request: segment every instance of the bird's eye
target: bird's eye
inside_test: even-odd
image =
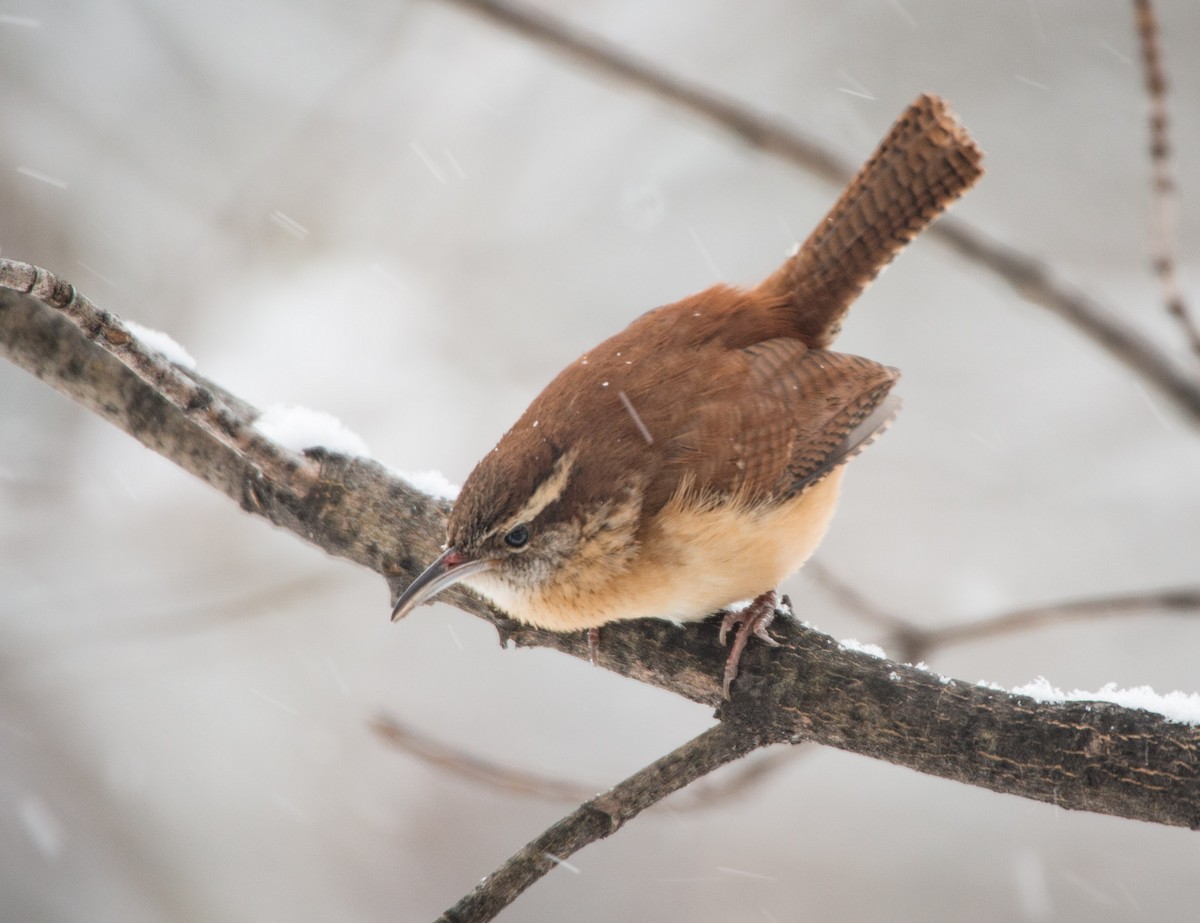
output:
[[[507,532],[504,536],[504,541],[507,546],[514,550],[518,550],[526,546],[530,540],[531,534],[528,525],[524,524],[519,524]]]

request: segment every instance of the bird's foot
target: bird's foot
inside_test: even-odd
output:
[[[723,691],[725,699],[729,700],[731,684],[738,674],[740,659],[751,636],[757,637],[772,647],[778,647],[779,643],[766,630],[775,617],[778,598],[775,590],[770,590],[758,596],[745,608],[738,611],[726,611],[719,632],[719,642],[725,646],[729,630],[736,625],[737,629],[726,663],[724,672]],[[790,610],[790,600],[785,595],[781,601]]]
[[[589,658],[593,666],[598,666],[598,659],[600,639],[600,627],[592,627],[587,630],[587,638],[589,654]]]

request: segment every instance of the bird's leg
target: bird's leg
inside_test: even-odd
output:
[[[598,666],[598,659],[600,639],[600,631],[599,627],[592,627],[587,630],[587,638],[590,660],[593,666]]]
[[[719,634],[720,644],[725,645],[728,632],[734,625],[738,626],[725,666],[723,687],[724,697],[730,700],[730,686],[738,674],[740,658],[751,636],[755,636],[771,646],[776,647],[780,644],[766,631],[776,614],[777,595],[775,590],[770,590],[758,596],[746,607],[738,611],[725,611]],[[790,600],[785,596],[783,600],[790,610]]]

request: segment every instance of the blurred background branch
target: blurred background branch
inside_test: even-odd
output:
[[[442,0],[470,10],[621,81],[704,118],[741,141],[776,156],[835,185],[844,185],[857,166],[813,139],[737,101],[677,77],[532,7],[503,0]],[[1120,319],[1114,310],[1080,288],[1060,278],[1038,258],[993,240],[977,228],[950,216],[936,222],[927,232],[963,257],[1004,280],[1020,297],[1047,309],[1074,326],[1173,401],[1194,426],[1200,426],[1200,376],[1177,365],[1171,355]],[[1200,349],[1200,338],[1188,318],[1175,275],[1172,233],[1163,225],[1160,242],[1160,276],[1168,290],[1168,306]],[[1163,82],[1149,79],[1155,111],[1155,151],[1165,144],[1166,124]],[[1168,158],[1165,149],[1154,157],[1156,186],[1160,194],[1170,187]],[[1152,25],[1143,26],[1148,72],[1158,74]],[[1160,227],[1166,220],[1167,201],[1159,201]],[[1141,23],[1153,23],[1152,12],[1140,14]]]
[[[1177,233],[1175,217],[1178,193],[1173,175],[1168,104],[1168,86],[1162,59],[1158,20],[1151,0],[1133,0],[1137,24],[1146,91],[1149,104],[1149,152],[1152,175],[1154,269],[1161,283],[1166,310],[1178,323],[1196,358],[1200,360],[1200,330],[1185,300],[1179,277],[1177,261]]]

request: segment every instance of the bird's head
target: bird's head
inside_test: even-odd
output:
[[[400,595],[392,614],[396,621],[454,584],[464,582],[518,619],[529,602],[551,586],[558,586],[558,597],[570,596],[563,586],[585,587],[591,580],[620,567],[620,562],[630,554],[636,528],[636,494],[607,478],[605,484],[594,483],[599,475],[588,468],[578,441],[567,449],[528,424],[517,424],[475,468],[464,485],[448,520],[446,550]]]

